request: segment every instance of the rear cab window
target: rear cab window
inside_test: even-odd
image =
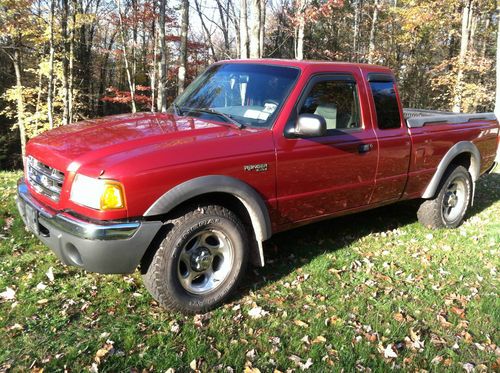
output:
[[[400,113],[396,92],[395,81],[390,75],[376,74],[369,74],[368,78],[376,113],[377,121],[377,127],[382,130],[400,128],[402,123]]]

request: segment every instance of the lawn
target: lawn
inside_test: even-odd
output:
[[[168,371],[184,372],[193,370],[234,372],[311,371],[386,371],[390,369],[405,371],[498,371],[500,367],[500,304],[498,293],[500,230],[500,173],[483,177],[478,184],[475,203],[466,221],[459,229],[432,231],[423,228],[416,220],[416,204],[404,203],[320,223],[275,236],[266,246],[267,264],[263,269],[251,268],[241,287],[231,302],[207,314],[187,317],[160,309],[143,287],[139,273],[128,276],[91,274],[61,265],[52,253],[25,230],[15,208],[15,183],[20,173],[0,173],[0,347],[0,371],[64,371]]]

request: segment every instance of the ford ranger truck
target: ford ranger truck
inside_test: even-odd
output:
[[[481,175],[492,170],[499,141],[499,124],[493,114],[456,114],[402,109],[394,75],[388,68],[363,64],[272,60],[222,61],[211,66],[178,97],[166,113],[144,113],[117,115],[60,127],[37,136],[27,143],[24,178],[18,182],[18,208],[26,226],[66,264],[101,273],[130,273],[140,268],[146,288],[162,306],[186,313],[205,312],[224,301],[242,278],[248,262],[264,266],[263,243],[276,233],[321,220],[374,208],[403,200],[418,199],[422,201],[418,213],[419,222],[430,228],[454,228],[461,224],[473,199],[475,183]]]

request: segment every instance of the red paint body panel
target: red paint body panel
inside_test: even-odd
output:
[[[44,163],[64,172],[66,176],[59,201],[55,202],[30,188],[30,192],[41,202],[56,210],[69,210],[91,219],[111,220],[141,216],[164,193],[181,183],[200,176],[213,175],[225,175],[240,179],[255,189],[266,202],[275,232],[331,216],[358,211],[399,200],[420,197],[431,179],[439,163],[448,150],[459,141],[472,141],[481,153],[481,172],[485,171],[493,163],[498,143],[499,128],[497,121],[489,121],[449,125],[433,125],[408,130],[403,120],[399,129],[381,131],[377,127],[373,101],[367,80],[367,74],[373,72],[392,74],[388,68],[358,64],[276,60],[245,60],[220,63],[253,63],[294,66],[302,72],[271,129],[246,128],[241,130],[220,123],[166,114],[143,113],[114,116],[75,124],[49,131],[29,141],[26,152]],[[357,83],[363,129],[348,134],[311,139],[285,138],[285,127],[305,86],[311,77],[321,73],[344,73],[352,75]],[[118,180],[124,185],[127,203],[127,209],[111,211],[99,211],[75,204],[69,200],[72,181],[76,172],[89,176]],[[268,164],[267,172],[244,172],[244,164]],[[361,154],[357,151],[359,144],[373,144],[371,152]]]

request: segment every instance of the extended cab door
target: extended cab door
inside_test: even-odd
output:
[[[377,162],[377,145],[375,133],[371,126],[365,88],[361,74],[357,73],[319,74],[311,77],[287,123],[284,134],[278,135],[276,139],[277,155],[277,186],[278,208],[283,224],[290,224],[354,208],[368,204],[373,191]],[[297,138],[292,133],[297,117],[304,113],[315,114],[325,117],[328,129],[326,136],[311,138]]]
[[[410,135],[405,124],[395,80],[391,74],[383,73],[367,73],[368,89],[370,93],[372,112],[372,118],[379,146],[379,159],[375,183],[375,189],[370,204],[399,200],[404,191],[407,181],[411,149]]]

